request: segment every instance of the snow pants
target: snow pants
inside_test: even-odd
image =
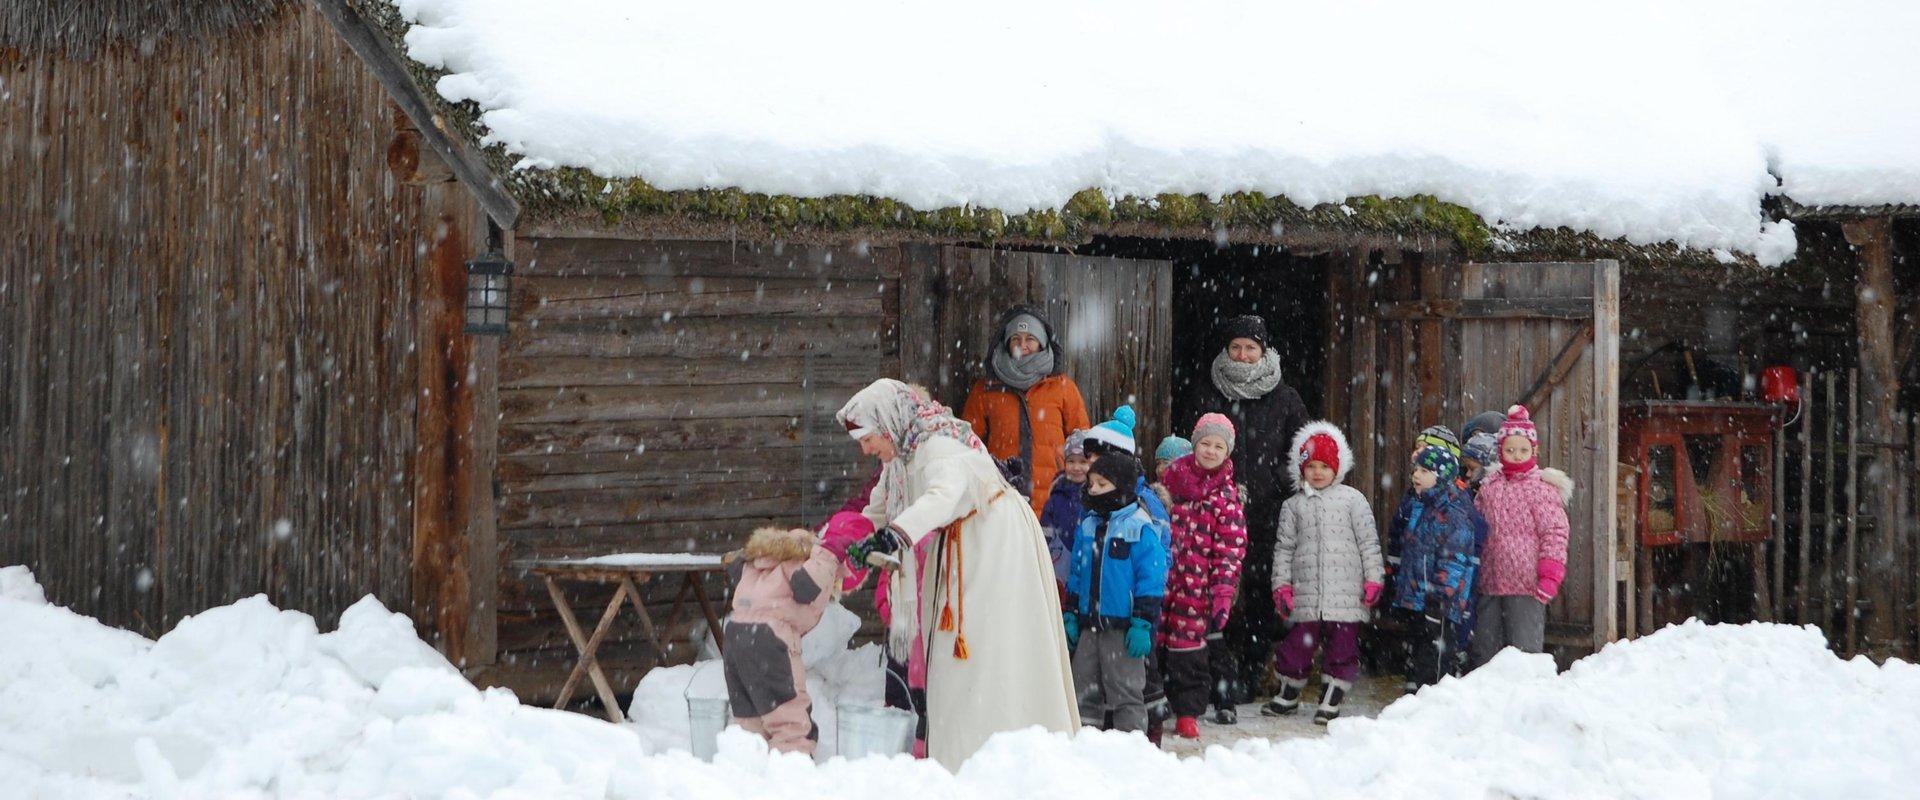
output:
[[[806,674],[797,634],[788,643],[771,625],[728,622],[725,627],[726,643],[722,658],[730,704],[735,724],[768,740],[772,749],[813,755],[820,732],[812,719],[810,698],[806,688]]]
[[[1351,683],[1358,675],[1359,659],[1358,638],[1360,623],[1350,622],[1323,622],[1297,621],[1278,646],[1275,653],[1276,669],[1282,677],[1305,681],[1311,670],[1316,650],[1324,650],[1323,674],[1327,677]]]
[[[1472,665],[1477,668],[1489,661],[1502,649],[1512,647],[1528,653],[1544,653],[1545,605],[1532,595],[1508,595],[1500,596],[1482,595],[1475,600],[1476,616],[1470,650]]]
[[[1443,616],[1437,619],[1418,612],[1404,611],[1405,629],[1405,643],[1408,649],[1406,679],[1414,685],[1423,687],[1437,683],[1444,676],[1457,673],[1459,658],[1458,639],[1455,626]]]
[[[1112,714],[1111,729],[1122,731],[1144,731],[1148,722],[1144,696],[1147,659],[1129,657],[1126,652],[1126,628],[1111,628],[1085,631],[1072,654],[1072,672],[1083,724],[1094,724]]]
[[[1231,706],[1231,700],[1217,697],[1217,689],[1222,682],[1233,678],[1236,667],[1229,645],[1222,637],[1210,636],[1204,647],[1185,650],[1167,650],[1165,654],[1167,699],[1175,716],[1201,716],[1205,711],[1210,701],[1217,706]]]

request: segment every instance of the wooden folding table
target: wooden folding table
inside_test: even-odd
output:
[[[677,624],[689,595],[694,599],[705,618],[717,646],[725,647],[719,618],[703,584],[704,577],[725,571],[719,554],[679,553],[629,553],[582,559],[537,560],[518,562],[520,567],[541,578],[571,640],[580,656],[559,692],[554,708],[565,708],[583,676],[590,678],[612,722],[625,720],[612,687],[595,656],[625,602],[629,602],[641,621],[645,633],[664,661],[668,652],[639,587],[651,578],[678,575],[682,583],[665,619],[668,630]],[[615,584],[615,592],[590,636],[585,634],[560,584],[566,583]]]

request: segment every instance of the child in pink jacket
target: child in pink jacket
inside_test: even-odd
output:
[[[1475,605],[1476,622],[1470,647],[1473,666],[1484,664],[1505,647],[1532,653],[1544,652],[1545,611],[1566,576],[1569,529],[1566,505],[1572,498],[1573,482],[1563,471],[1539,468],[1537,461],[1538,434],[1525,406],[1513,405],[1498,433],[1499,468],[1485,475],[1475,504],[1490,526],[1481,560],[1479,593]]]
[[[775,750],[813,754],[819,733],[811,718],[811,703],[806,688],[806,671],[801,655],[801,638],[818,624],[841,579],[841,555],[820,544],[810,530],[759,529],[727,567],[734,584],[731,616],[725,624],[725,645],[722,659],[734,723],[767,739]]]

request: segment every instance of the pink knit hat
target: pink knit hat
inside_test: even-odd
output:
[[[1498,436],[1500,443],[1513,436],[1523,437],[1536,444],[1538,443],[1538,433],[1527,408],[1517,404],[1510,407],[1505,420],[1499,430]]]
[[[1199,418],[1194,427],[1191,438],[1196,442],[1204,436],[1212,435],[1222,437],[1230,454],[1235,446],[1236,430],[1230,419],[1221,413],[1208,413]]]

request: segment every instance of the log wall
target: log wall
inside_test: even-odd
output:
[[[325,628],[346,605],[371,592],[393,609],[414,610],[410,570],[419,369],[415,287],[437,253],[458,263],[478,216],[466,194],[451,184],[407,188],[388,175],[383,155],[394,132],[386,94],[314,9],[295,3],[268,25],[108,51],[88,60],[0,54],[0,167],[10,197],[0,205],[0,402],[0,562],[31,565],[54,601],[151,635],[206,607],[263,591],[279,605],[316,614]]]
[[[515,561],[636,551],[722,551],[739,546],[758,525],[817,525],[860,487],[873,469],[832,416],[853,392],[877,378],[899,375],[899,252],[892,248],[835,247],[704,241],[661,241],[555,236],[518,239],[511,332],[502,343],[499,397],[500,650],[504,670],[543,675],[532,682],[502,674],[495,679],[539,694],[551,672],[570,663],[571,650],[542,588],[525,578]],[[657,655],[633,645],[641,633],[630,615],[618,624],[602,657],[615,671]],[[607,594],[580,589],[573,599],[581,614],[595,619]]]

